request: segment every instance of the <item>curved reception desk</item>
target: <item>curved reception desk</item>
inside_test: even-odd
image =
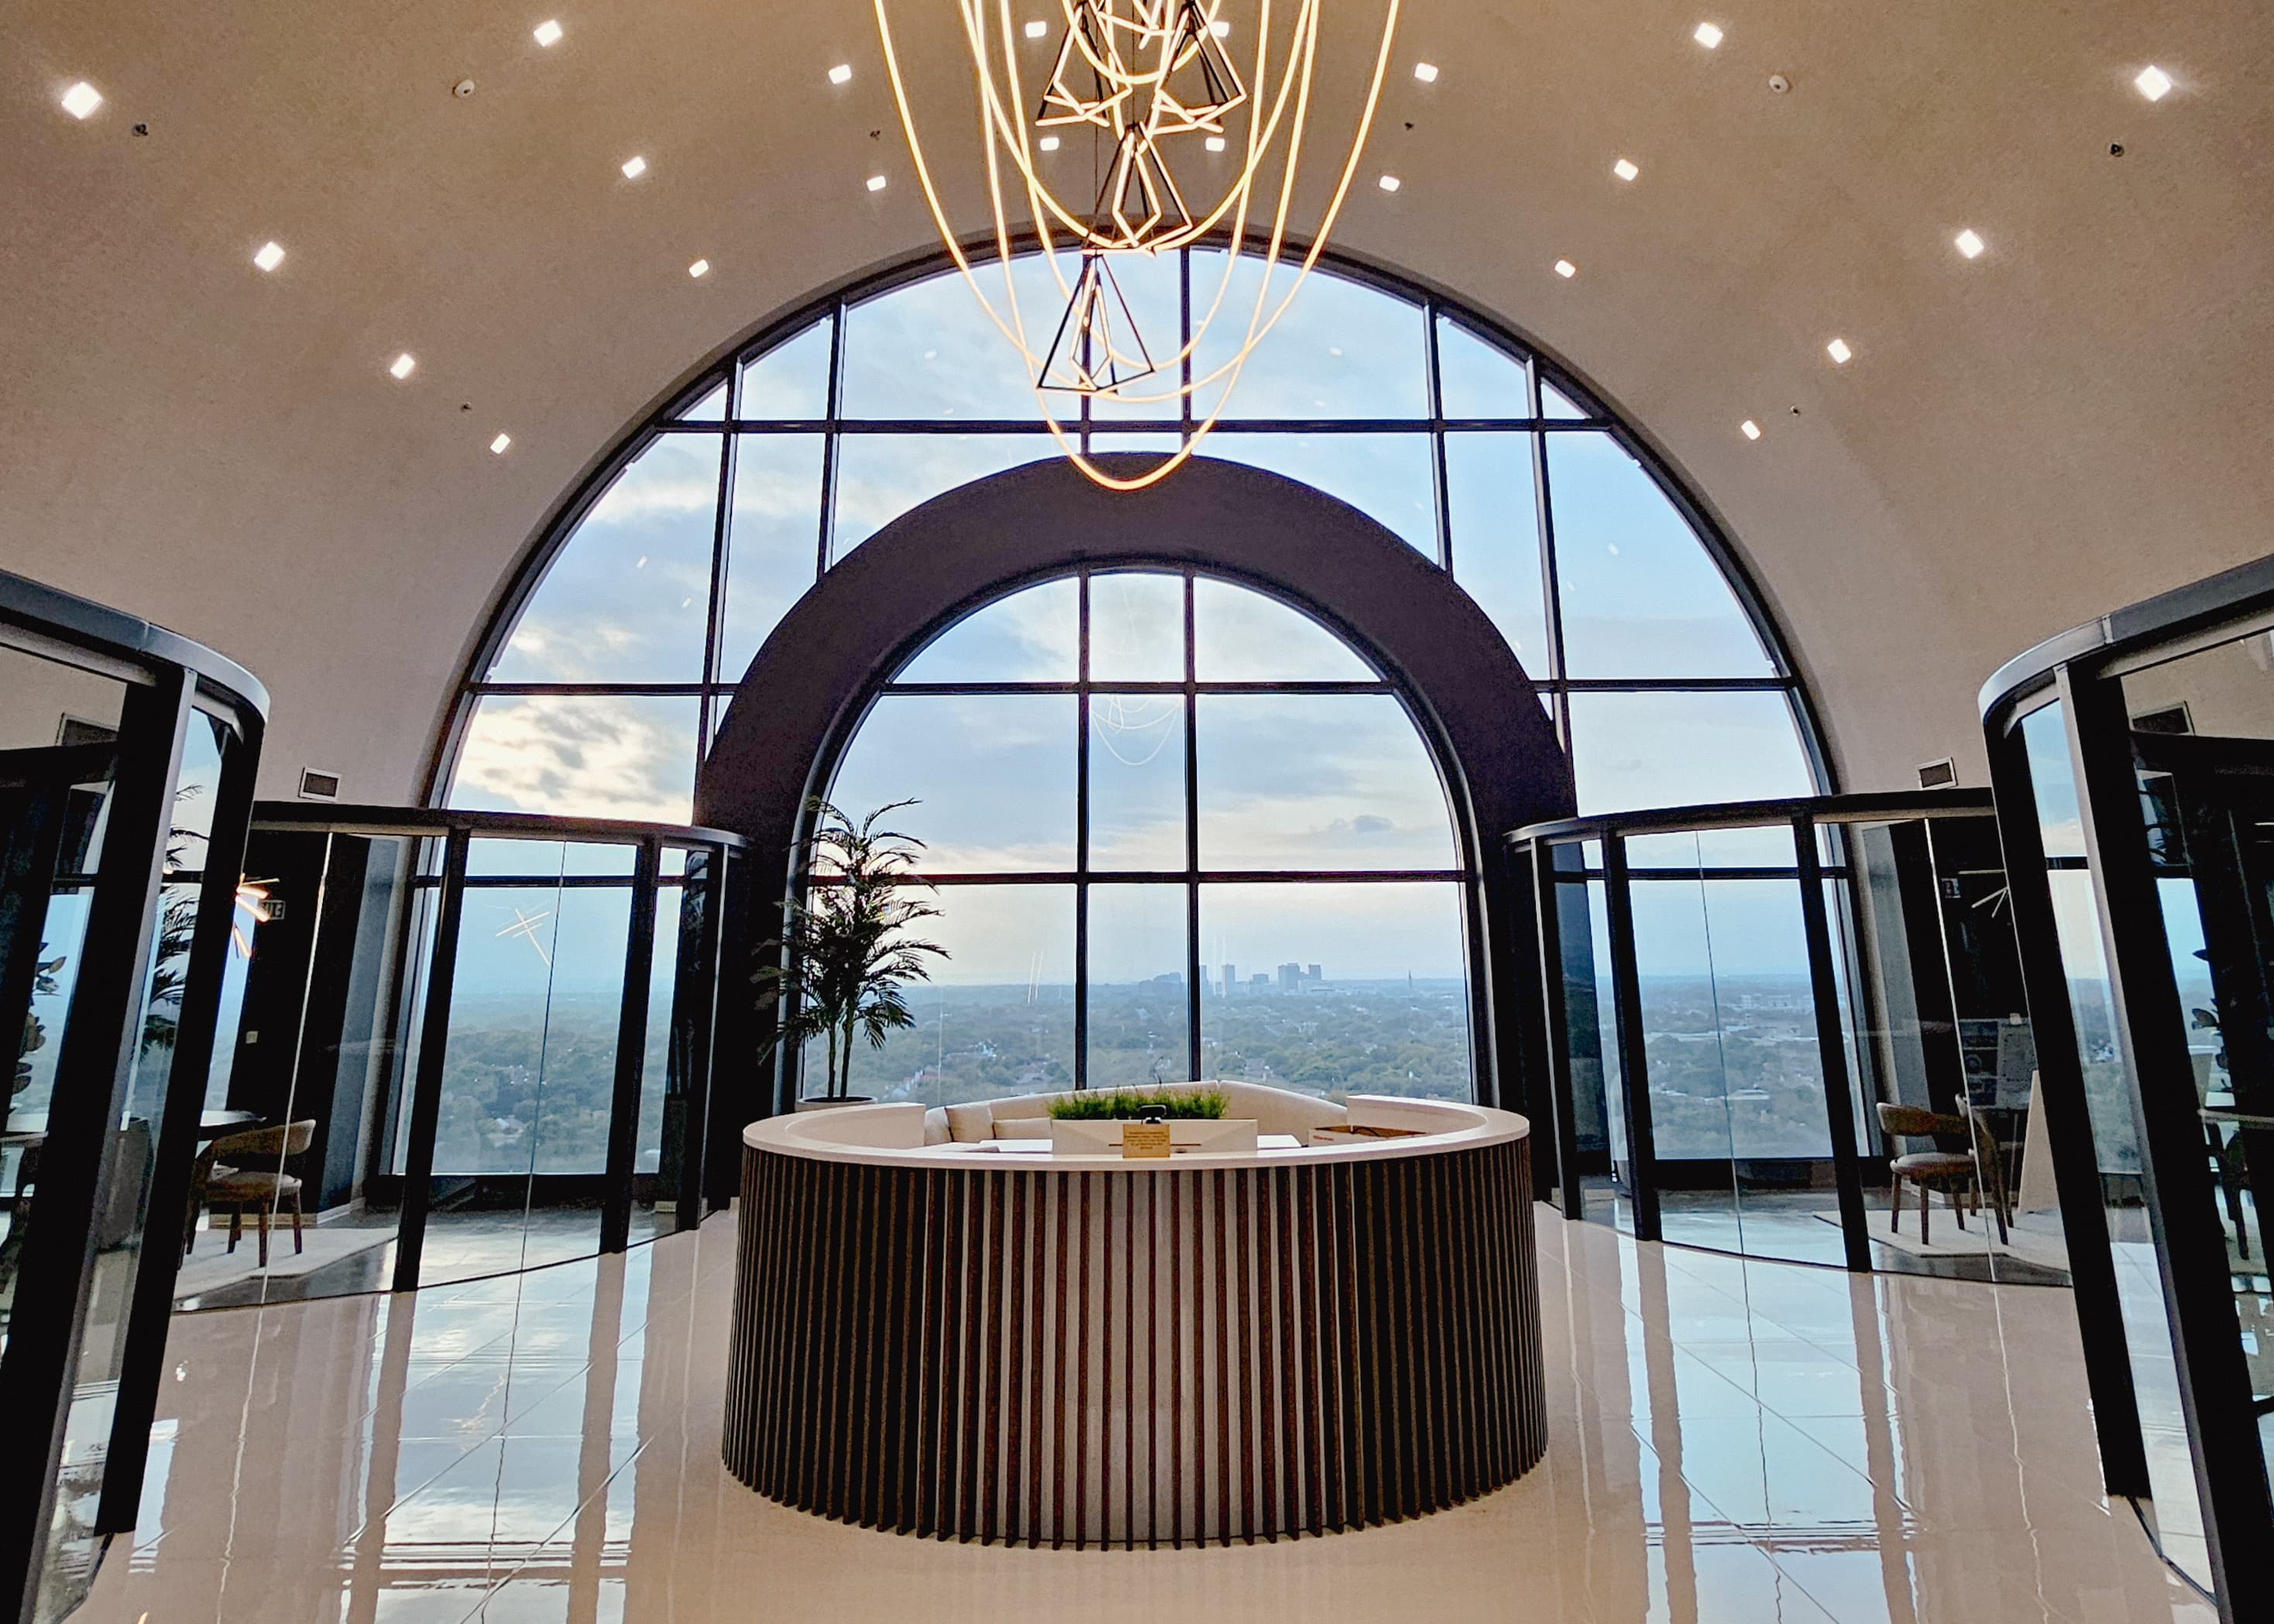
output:
[[[855,1523],[918,1535],[1069,1545],[1179,1545],[1344,1530],[1426,1514],[1504,1485],[1540,1460],[1547,1440],[1526,1120],[1495,1109],[1395,1101],[1404,1135],[1313,1145],[1268,1133],[1255,1150],[1192,1149],[1159,1161],[1051,1152],[1049,1141],[1004,1138],[943,1143],[919,1105],[854,1107],[770,1119],[747,1128],[724,1455],[730,1470],[770,1499]]]

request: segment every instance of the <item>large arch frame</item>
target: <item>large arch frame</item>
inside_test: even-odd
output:
[[[1664,447],[1577,365],[1517,326],[1451,291],[1379,259],[1331,248],[1320,254],[1321,269],[1419,307],[1430,339],[1433,399],[1426,425],[1442,440],[1448,421],[1434,390],[1435,338],[1441,316],[1527,369],[1535,403],[1550,389],[1572,402],[1579,416],[1551,423],[1542,412],[1523,419],[1461,420],[1460,427],[1603,432],[1629,454],[1686,523],[1726,583],[1775,669],[1771,679],[1569,679],[1564,673],[1550,478],[1543,460],[1533,466],[1548,645],[1539,682],[1568,748],[1570,695],[1584,692],[1768,690],[1781,694],[1789,705],[1801,751],[1818,793],[1835,793],[1841,786],[1817,703],[1771,605],[1713,506]],[[622,433],[592,460],[530,534],[469,639],[458,683],[443,701],[423,783],[423,799],[442,805],[478,698],[486,692],[518,691],[520,685],[487,685],[484,681],[555,560],[621,472],[697,402],[732,379],[736,369],[833,315],[841,343],[844,313],[863,303],[952,270],[951,256],[934,247],[881,259],[761,319],[706,355],[650,401]],[[716,721],[712,697],[733,673],[706,666],[697,736],[706,748]],[[550,691],[620,690],[629,684],[561,684]],[[993,240],[973,237],[964,247],[983,258],[993,252]],[[1437,471],[1441,538],[1445,522],[1442,453]],[[1235,433],[1267,425],[1233,422],[1216,431]],[[723,500],[717,547],[723,560],[726,545]],[[734,432],[732,419],[699,426]],[[931,425],[943,433],[974,425]],[[800,426],[832,431],[834,420]],[[824,571],[832,568],[824,534]]]
[[[1529,677],[1485,613],[1434,565],[1373,519],[1298,482],[1250,467],[1200,457],[1172,479],[1133,494],[1102,491],[1062,460],[1033,463],[953,490],[900,516],[846,558],[781,620],[743,678],[697,776],[697,817],[751,840],[739,914],[749,953],[776,936],[781,905],[801,881],[794,859],[809,824],[808,799],[825,787],[876,697],[904,664],[949,625],[1018,588],[1088,568],[1187,567],[1258,590],[1316,619],[1373,664],[1404,703],[1441,773],[1463,876],[1472,1042],[1479,1098],[1521,1109],[1540,983],[1524,917],[1530,892],[1509,863],[1499,835],[1536,817],[1566,816],[1576,803],[1570,763]],[[787,1107],[797,1073],[788,1056],[759,1071],[771,1019],[751,1000],[737,1000],[719,1052],[751,1056],[745,1082],[754,1115]]]

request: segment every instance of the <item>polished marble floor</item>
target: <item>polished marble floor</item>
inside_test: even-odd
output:
[[[1570,1620],[1572,1624],[2212,1624],[2212,1611],[2155,1556],[2131,1507],[2100,1497],[2073,1313],[2066,1290],[1826,1271],[1637,1244],[1604,1227],[1557,1222],[1541,1211],[1551,1450],[1541,1468],[1484,1501],[1404,1526],[1249,1548],[1081,1553],[944,1545],[842,1527],[764,1503],[725,1474],[718,1453],[733,1242],[732,1219],[614,1258],[396,1298],[344,1299],[178,1316],[139,1528],[115,1542],[80,1618],[95,1624],[724,1624],[755,1620]]]

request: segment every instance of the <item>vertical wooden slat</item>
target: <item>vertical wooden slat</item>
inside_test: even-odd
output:
[[[1088,1500],[1090,1450],[1089,1403],[1091,1357],[1090,1348],[1093,1217],[1092,1194],[1094,1177],[1087,1173],[1071,1176],[1078,1182],[1081,1234],[1077,1271],[1077,1333],[1074,1520],[1077,1548],[1088,1544]]]
[[[1011,1218],[1005,1270],[1007,1274],[1008,1305],[1004,1379],[1007,1411],[1003,1469],[1007,1489],[1001,1522],[988,1519],[1007,1542],[1015,1538],[1023,1499],[1020,1492],[1025,1438],[1025,1362],[1029,1351],[1026,1342],[1027,1283],[1030,1270],[1027,1264],[1029,1173],[1013,1171],[998,1181],[1007,1185]]]
[[[1214,1173],[1215,1244],[1212,1272],[1215,1288],[1214,1337],[1216,1355],[1216,1379],[1213,1395],[1216,1417],[1217,1494],[1210,1531],[1220,1542],[1230,1543],[1234,1527],[1231,1507],[1232,1455],[1231,1420],[1232,1386],[1230,1357],[1231,1327],[1228,1278],[1231,1267],[1226,1171],[1219,1168]]]
[[[1172,1172],[1167,1175],[1169,1192],[1170,1309],[1170,1410],[1171,1420],[1170,1455],[1171,1538],[1172,1546],[1181,1548],[1184,1543],[1185,1387],[1184,1303],[1186,1295],[1183,1239],[1192,1174]]]
[[[1052,1548],[1062,1548],[1067,1535],[1067,1481],[1073,1455],[1069,1450],[1066,1352],[1069,1347],[1067,1331],[1068,1253],[1073,1242],[1070,1224],[1070,1192],[1074,1177],[1057,1175],[1050,1179],[1056,1199],[1056,1223],[1053,1248],[1054,1304],[1054,1360],[1052,1450]]]
[[[1298,1396],[1298,1337],[1300,1330],[1296,1308],[1298,1264],[1293,1213],[1295,1170],[1274,1169],[1271,1177],[1278,1222],[1278,1307],[1276,1324],[1280,1351],[1279,1420],[1282,1470],[1282,1493],[1277,1526],[1290,1533],[1297,1532],[1303,1523],[1298,1471],[1299,1443],[1303,1412],[1311,1407]],[[1302,1358],[1307,1363],[1310,1345],[1306,1341],[1301,1348]]]

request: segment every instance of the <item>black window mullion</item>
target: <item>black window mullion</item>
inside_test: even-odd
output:
[[[1444,431],[1438,313],[1434,301],[1423,306],[1425,342],[1425,382],[1431,425],[1432,471],[1435,523],[1438,540],[1438,562],[1449,576],[1453,575],[1452,536],[1450,521],[1447,448]]]
[[[1090,575],[1085,569],[1078,577],[1076,864],[1073,884],[1075,915],[1074,967],[1074,1085],[1077,1089],[1088,1086],[1087,1069],[1089,819],[1089,708]]]
[[[1572,749],[1571,719],[1568,692],[1562,686],[1566,674],[1562,621],[1545,435],[1534,431],[1526,436],[1532,463],[1538,553],[1541,575],[1547,677],[1552,687],[1554,722],[1568,755]],[[1541,410],[1537,362],[1528,358],[1525,365],[1528,408],[1536,418]]]
[[[703,691],[698,701],[697,756],[698,764],[706,757],[711,737],[714,691],[719,682],[719,662],[729,560],[729,521],[735,457],[735,438],[731,432],[722,435],[718,500],[714,518],[713,548],[703,663]],[[739,369],[730,369],[728,381],[730,407],[738,385]]]
[[[1197,1081],[1202,1075],[1199,860],[1197,811],[1197,688],[1194,643],[1194,576],[1188,569],[1183,578],[1185,771],[1184,793],[1186,823],[1188,1077]]]
[[[846,327],[846,307],[840,301],[832,312],[825,401],[827,430],[825,435],[818,526],[816,583],[827,575],[833,536],[834,505],[841,412],[842,364]]]

